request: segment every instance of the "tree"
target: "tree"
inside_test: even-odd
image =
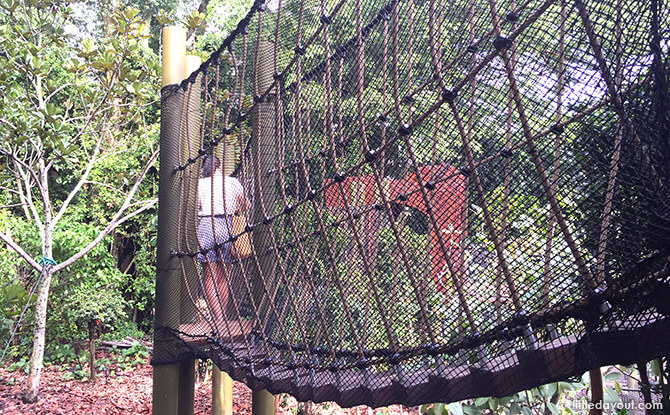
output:
[[[71,40],[83,34],[75,25],[70,1],[40,0],[29,2],[7,0],[0,5],[0,135],[4,140],[0,153],[0,162],[5,172],[0,178],[0,193],[12,202],[3,207],[31,224],[39,236],[39,242],[16,240],[6,223],[0,224],[0,239],[40,274],[35,311],[35,322],[29,381],[24,399],[31,402],[37,400],[44,352],[48,299],[53,276],[83,258],[117,227],[129,219],[154,207],[157,201],[142,185],[158,156],[155,93],[159,79],[157,58],[147,46],[146,23],[139,18],[137,9],[116,10],[110,15],[111,29],[98,43],[87,38],[76,44]],[[81,219],[95,225],[97,230],[74,252],[59,258],[54,248],[60,238],[68,237],[59,227],[74,206],[88,203],[103,204],[105,211],[85,216]]]

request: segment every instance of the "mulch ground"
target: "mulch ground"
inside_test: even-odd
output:
[[[4,367],[0,367],[0,414],[6,415],[41,414],[151,414],[152,398],[152,369],[148,362],[127,371],[117,372],[111,376],[99,375],[97,382],[63,379],[63,372],[59,366],[53,365],[44,369],[41,378],[41,395],[36,403],[29,404],[23,403],[21,397],[25,388],[27,376],[22,370],[10,372]],[[296,415],[300,413],[318,415],[419,415],[418,409],[394,406],[372,410],[366,407],[343,409],[335,404],[313,404],[306,408],[287,395],[280,395],[278,415]],[[242,383],[234,382],[233,391],[233,413],[243,415],[251,414],[251,391]],[[195,385],[195,414],[211,414],[211,378]]]

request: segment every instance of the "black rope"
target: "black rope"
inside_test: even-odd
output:
[[[470,333],[448,344],[423,344],[411,347],[402,347],[395,349],[383,348],[367,349],[363,351],[364,358],[361,359],[358,351],[341,349],[331,351],[326,348],[309,344],[293,344],[268,339],[267,344],[279,352],[284,351],[305,352],[315,356],[358,359],[350,364],[336,361],[329,364],[317,365],[310,360],[302,362],[287,362],[266,357],[253,359],[248,357],[241,358],[234,351],[234,345],[218,340],[216,331],[206,335],[193,335],[176,329],[165,327],[156,327],[168,332],[188,347],[192,348],[185,339],[201,339],[217,347],[235,363],[242,366],[247,366],[252,363],[261,364],[270,364],[291,369],[302,367],[309,369],[319,368],[334,371],[356,368],[360,369],[387,363],[394,365],[418,356],[426,355],[435,356],[454,356],[462,350],[476,350],[482,346],[508,341],[523,337],[528,326],[541,329],[548,325],[572,318],[588,322],[590,327],[584,335],[595,332],[616,309],[634,306],[627,302],[626,298],[652,295],[670,273],[670,267],[666,264],[660,272],[653,273],[649,271],[658,267],[659,261],[665,259],[663,255],[658,254],[638,263],[636,270],[628,272],[614,285],[604,290],[600,289],[595,290],[585,297],[570,303],[558,304],[551,310],[545,310],[534,313],[519,312],[484,333]],[[600,309],[600,305],[607,300],[614,306],[604,314]],[[258,340],[262,337],[260,332],[254,328],[250,334]]]
[[[308,82],[325,72],[326,66],[326,60],[332,60],[340,58],[348,58],[352,56],[348,54],[348,51],[357,47],[356,43],[358,39],[358,35],[355,35],[347,40],[345,43],[336,48],[334,53],[329,57],[327,57],[304,75],[300,80],[292,82],[289,86],[284,89],[288,92],[295,92],[298,83]],[[397,1],[393,1],[381,8],[375,17],[360,31],[364,42],[367,38],[370,32],[382,21],[388,19]]]

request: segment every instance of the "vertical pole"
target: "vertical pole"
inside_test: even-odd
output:
[[[186,33],[182,27],[165,27],[163,31],[163,70],[161,98],[161,117],[159,193],[157,245],[157,263],[155,313],[154,356],[170,360],[175,338],[162,330],[163,327],[177,329],[180,321],[180,296],[174,294],[181,292],[181,281],[178,260],[169,256],[174,243],[174,234],[178,221],[178,183],[172,168],[180,163],[178,149],[180,130],[181,105],[183,96],[179,88],[172,87],[164,88],[180,81],[184,78],[184,69]],[[159,415],[177,415],[179,403],[179,363],[153,366],[153,390],[152,413]]]
[[[222,371],[213,363],[212,386],[212,415],[232,415],[232,380],[228,374]],[[228,144],[227,141],[224,141],[215,148],[215,155],[221,160],[223,175],[229,175],[233,173],[235,166],[235,150],[234,146]],[[232,273],[240,272],[234,268]],[[228,141],[228,135],[223,139]],[[198,65],[201,63],[199,59]]]
[[[191,359],[186,360],[179,361],[178,412],[179,415],[194,415],[195,373],[195,360]]]
[[[202,119],[201,110],[201,91],[200,76],[195,83],[190,85],[183,98],[186,102],[186,114],[182,114],[183,120],[183,127],[181,131],[181,146],[180,163],[184,164],[189,158],[196,154],[201,146],[200,137],[200,128]],[[186,223],[179,243],[191,250],[198,246],[196,236],[197,183],[199,170],[196,164],[182,176],[184,192],[179,193],[186,210],[180,213],[186,216],[182,220]],[[180,278],[182,282],[181,288],[180,323],[191,323],[197,320],[196,304],[198,289],[198,271],[195,264],[191,261],[183,261],[183,274]],[[179,361],[179,390],[178,413],[182,415],[193,415],[194,409],[195,364],[193,359]],[[188,76],[201,65],[201,57],[189,55],[182,60],[182,65],[184,69],[184,78]]]
[[[228,374],[222,371],[215,365],[213,366],[212,385],[212,415],[233,415],[232,406],[232,388],[233,384],[232,380]]]
[[[221,158],[223,169],[224,175],[228,175],[232,174],[236,166],[237,162],[235,155],[235,146],[226,143],[224,146],[220,146],[221,148]]]
[[[603,406],[604,398],[602,376],[600,367],[596,369],[593,369],[589,372],[591,384],[591,403],[595,406],[589,411],[589,415],[603,415]]]
[[[200,74],[195,83],[190,84],[188,89],[185,93],[186,107],[186,114],[183,114],[184,120],[182,131],[181,164],[186,163],[189,158],[197,154],[202,145],[201,141],[202,109],[201,97],[202,87],[202,74]],[[200,173],[200,163],[196,163],[187,169],[182,177],[184,190],[181,194],[181,201],[184,208],[181,213],[185,227],[181,235],[179,250],[184,251],[190,251],[197,250],[198,245],[196,227],[197,229],[197,184]],[[184,268],[183,283],[181,297],[181,324],[197,322],[198,316],[195,301],[197,301],[199,272],[194,261],[185,261],[181,264]],[[200,56],[187,55],[185,59],[185,78],[197,70],[202,62]]]
[[[163,28],[162,32],[163,36],[162,65],[162,87],[179,83],[186,77],[186,74],[184,65],[186,53],[186,30],[177,26],[169,26]]]
[[[275,111],[275,103],[268,100],[257,104],[254,120],[252,143],[252,165],[255,170],[256,184],[254,198],[254,218],[262,218],[274,211],[274,205],[276,201],[274,176],[266,174],[277,162],[277,153]],[[274,283],[275,265],[271,255],[264,255],[271,245],[272,223],[257,228],[253,236],[254,251],[260,256],[261,275],[254,275],[256,304],[260,304],[259,317],[261,321],[266,322],[271,298],[262,298],[261,284],[264,277],[270,289]],[[258,39],[258,57],[255,68],[255,88],[256,94],[263,94],[273,81],[273,56],[274,50],[273,43]],[[252,402],[252,415],[274,415],[274,398],[267,390],[253,391]],[[265,326],[260,329],[265,330]]]
[[[252,415],[275,415],[275,401],[274,397],[271,393],[266,390],[262,390],[258,391],[254,391],[252,395]]]

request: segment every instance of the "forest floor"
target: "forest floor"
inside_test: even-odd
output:
[[[36,403],[28,404],[22,402],[21,396],[25,388],[27,376],[23,370],[8,371],[6,367],[0,367],[0,413],[6,415],[19,415],[30,414],[43,415],[50,414],[151,414],[152,400],[152,368],[147,361],[126,370],[118,367],[110,374],[100,373],[96,382],[70,379],[65,379],[68,368],[61,365],[50,365],[43,370],[41,378],[41,397]],[[278,415],[296,415],[309,413],[316,415],[419,415],[418,408],[409,408],[394,406],[372,410],[366,407],[343,409],[333,403],[313,404],[306,408],[287,395],[280,395]],[[205,376],[206,380],[195,384],[195,415],[211,414],[211,377]],[[233,391],[233,414],[251,414],[251,391],[242,383],[234,382]]]

